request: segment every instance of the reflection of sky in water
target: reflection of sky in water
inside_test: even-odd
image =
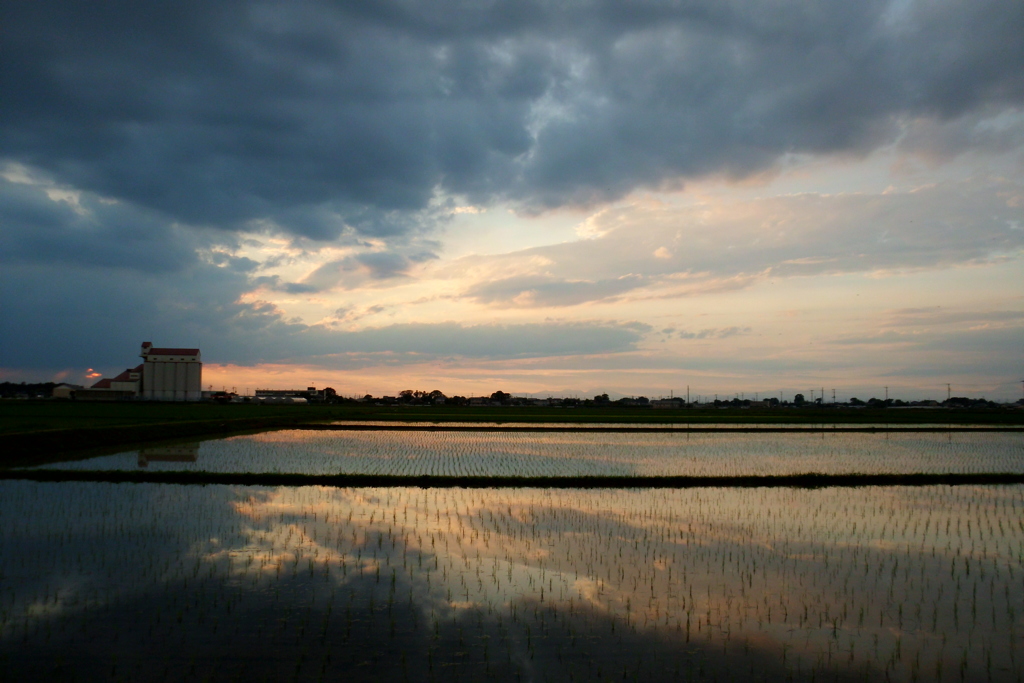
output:
[[[118,469],[185,470],[223,472],[297,472],[313,474],[356,473],[360,474],[517,476],[640,475],[763,475],[805,473],[935,473],[1024,472],[1024,435],[1013,433],[950,433],[874,434],[852,433],[654,434],[494,432],[340,432],[286,430],[203,442],[195,453],[178,453],[188,446],[159,447],[66,463],[50,464],[46,468],[111,470]]]
[[[54,664],[54,652],[85,672],[117,666],[125,678],[195,675],[243,675],[250,655],[267,670],[307,679],[336,676],[371,661],[378,676],[402,677],[402,665],[413,679],[493,676],[499,679],[594,677],[658,678],[767,676],[806,679],[829,672],[901,680],[1014,680],[1024,673],[1019,651],[1024,605],[1024,486],[831,489],[552,490],[362,489],[80,484],[0,483],[0,656],[27,675]],[[154,657],[167,659],[166,671],[157,675],[147,668]]]
[[[509,422],[415,421],[365,421],[339,420],[328,423],[335,425],[362,425],[376,427],[388,426],[395,427],[420,426],[439,427],[510,427],[515,428],[544,427],[563,428],[579,431],[591,428],[608,428],[671,429],[684,432],[696,429],[726,431],[740,429],[769,428],[782,428],[798,430],[816,431],[835,427],[842,428],[846,427],[859,429],[876,428],[901,428],[901,423],[846,423],[826,421],[795,423],[772,422],[760,423],[744,421],[704,423],[700,422],[686,423],[660,422],[656,421],[633,423],[611,422],[550,422],[546,420],[535,422],[525,422],[518,418]],[[950,423],[923,423],[913,422],[912,428],[933,428],[948,429]],[[705,417],[722,418],[717,412],[691,414],[695,418]]]

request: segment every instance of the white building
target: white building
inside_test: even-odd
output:
[[[202,399],[201,382],[202,365],[200,350],[196,348],[154,348],[151,342],[143,342],[140,355],[144,360],[141,376],[141,398],[145,400],[176,401],[198,401]]]
[[[66,383],[62,383],[53,388],[52,398],[63,399],[74,399],[76,391],[84,389],[84,386]]]

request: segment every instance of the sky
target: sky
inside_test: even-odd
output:
[[[331,386],[343,395],[392,395],[406,388],[450,394],[612,395],[773,396],[825,391],[826,397],[944,398],[951,394],[1016,401],[1024,389],[1024,8],[1020,0],[812,2],[793,0],[603,2],[599,1],[150,2],[69,3],[40,1],[5,5],[0,49],[0,380],[86,382],[137,364],[139,344],[202,348],[205,385],[238,390]]]

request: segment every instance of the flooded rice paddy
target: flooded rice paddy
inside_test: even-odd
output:
[[[586,491],[423,489],[248,488],[5,481],[0,486],[0,667],[12,680],[61,679],[424,680],[1018,680],[1023,672],[1021,639],[1024,604],[1024,487],[935,488],[630,490]]]
[[[156,471],[275,472],[314,474],[356,474],[422,476],[514,476],[537,477],[584,476],[750,476],[803,474],[1024,473],[1024,436],[1020,433],[722,433],[648,433],[417,432],[383,431],[347,432],[286,430],[205,442],[144,449],[68,463],[46,465],[50,469],[123,470],[146,468]]]
[[[811,681],[834,680],[1018,681],[1024,677],[1024,489],[1023,485],[887,487],[630,489],[281,487],[0,480],[0,680],[188,680]],[[774,434],[768,435],[337,433],[295,431],[158,447],[55,466],[62,468],[193,468],[210,471],[382,472],[535,473],[686,473],[859,472],[1020,472],[1021,434]]]

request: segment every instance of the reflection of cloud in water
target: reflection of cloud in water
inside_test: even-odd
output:
[[[104,571],[120,577],[75,617],[137,619],[140,635],[180,622],[209,640],[209,623],[221,623],[224,635],[252,645],[284,619],[296,633],[315,631],[319,635],[295,642],[337,653],[340,642],[388,655],[394,665],[402,655],[484,675],[489,669],[522,674],[559,671],[604,678],[624,675],[675,680],[678,667],[693,666],[693,679],[720,674],[744,679],[749,669],[802,679],[829,674],[910,679],[956,678],[966,656],[965,679],[983,678],[989,658],[994,672],[1024,673],[1008,635],[1022,629],[1021,601],[1024,487],[841,489],[548,490],[372,489],[47,485],[17,484],[12,490],[101,491],[87,501],[98,511],[73,535],[111,537],[104,551],[86,555],[80,567],[95,573],[75,595],[94,596]],[[52,545],[5,544],[0,562],[10,592],[0,594],[7,621],[0,624],[0,648],[20,643],[28,621],[28,643],[46,643],[41,624],[64,624],[66,596],[54,601],[52,587],[69,583],[68,560]],[[57,539],[80,523],[76,496],[58,495],[53,511],[37,506],[38,538]],[[156,600],[156,605],[112,612],[110,604],[130,600]],[[35,557],[33,577],[18,571],[19,557]],[[118,593],[130,576],[134,593]]]
[[[910,643],[938,663],[979,624],[961,615],[970,613],[955,585],[968,575],[970,558],[989,558],[973,571],[999,574],[995,559],[1019,558],[1021,530],[1006,517],[1006,506],[1021,503],[1000,491],[942,489],[591,491],[407,489],[349,490],[282,489],[234,503],[239,514],[263,527],[247,531],[248,547],[240,549],[267,566],[307,563],[313,573],[345,564],[354,572],[402,576],[424,616],[479,609],[515,614],[533,604],[571,612],[585,607],[632,628],[704,644],[737,638],[750,648],[787,653],[807,666],[828,666],[840,649],[861,666],[883,666]],[[1021,620],[995,599],[993,590],[985,606],[1004,627]],[[963,560],[951,570],[947,559],[951,552]]]

